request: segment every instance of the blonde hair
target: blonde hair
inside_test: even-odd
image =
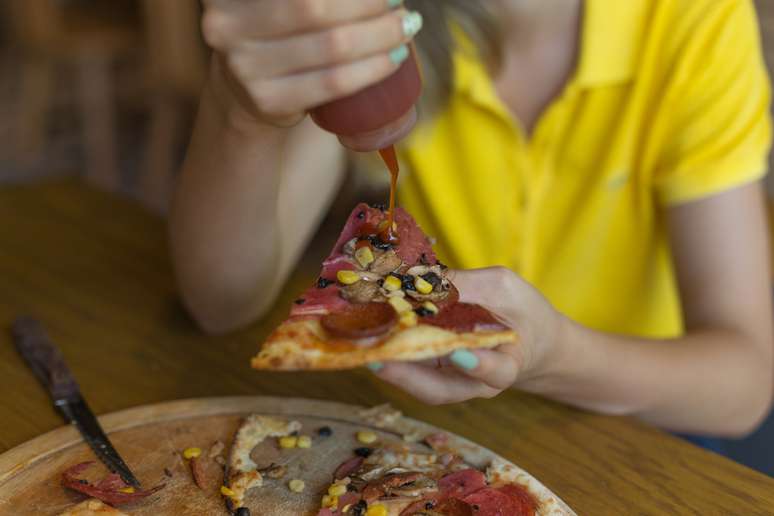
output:
[[[476,48],[480,57],[493,74],[499,66],[501,55],[501,28],[494,17],[481,0],[406,0],[407,7],[421,12],[425,20],[424,27],[417,37],[417,45],[422,65],[424,88],[422,106],[425,110],[432,112],[443,107],[453,90],[454,73],[452,56],[455,44],[450,25],[455,24],[461,28]]]

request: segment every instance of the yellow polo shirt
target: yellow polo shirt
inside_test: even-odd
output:
[[[751,0],[586,0],[578,67],[562,94],[546,109],[529,138],[495,92],[491,78],[469,44],[460,37],[454,57],[455,81],[452,97],[443,112],[419,125],[400,152],[405,171],[399,192],[401,201],[429,234],[437,237],[441,257],[455,267],[509,266],[538,288],[561,312],[590,327],[610,332],[653,337],[676,336],[682,332],[681,313],[664,216],[666,207],[703,198],[758,180],[765,174],[770,139],[769,84],[762,59],[756,15]]]

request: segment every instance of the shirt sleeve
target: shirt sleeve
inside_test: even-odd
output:
[[[693,32],[674,69],[666,103],[664,144],[654,180],[658,199],[663,204],[678,204],[706,197],[752,182],[766,175],[767,159],[771,142],[770,85],[762,55],[757,19],[751,0],[722,1],[723,6],[710,13]]]

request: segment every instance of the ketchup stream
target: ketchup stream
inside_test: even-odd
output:
[[[387,225],[379,234],[380,239],[386,243],[397,245],[400,241],[394,226],[394,220],[395,204],[397,183],[399,172],[399,166],[394,146],[391,146],[378,150],[391,175],[390,189],[389,206]]]

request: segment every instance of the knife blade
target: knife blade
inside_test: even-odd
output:
[[[93,413],[82,396],[78,384],[66,364],[60,351],[46,333],[41,323],[33,318],[25,316],[17,318],[12,327],[12,333],[17,350],[27,363],[36,377],[49,393],[55,406],[69,423],[74,425],[97,456],[112,472],[116,473],[129,485],[139,488],[140,483],[115,449],[102,429]]]

